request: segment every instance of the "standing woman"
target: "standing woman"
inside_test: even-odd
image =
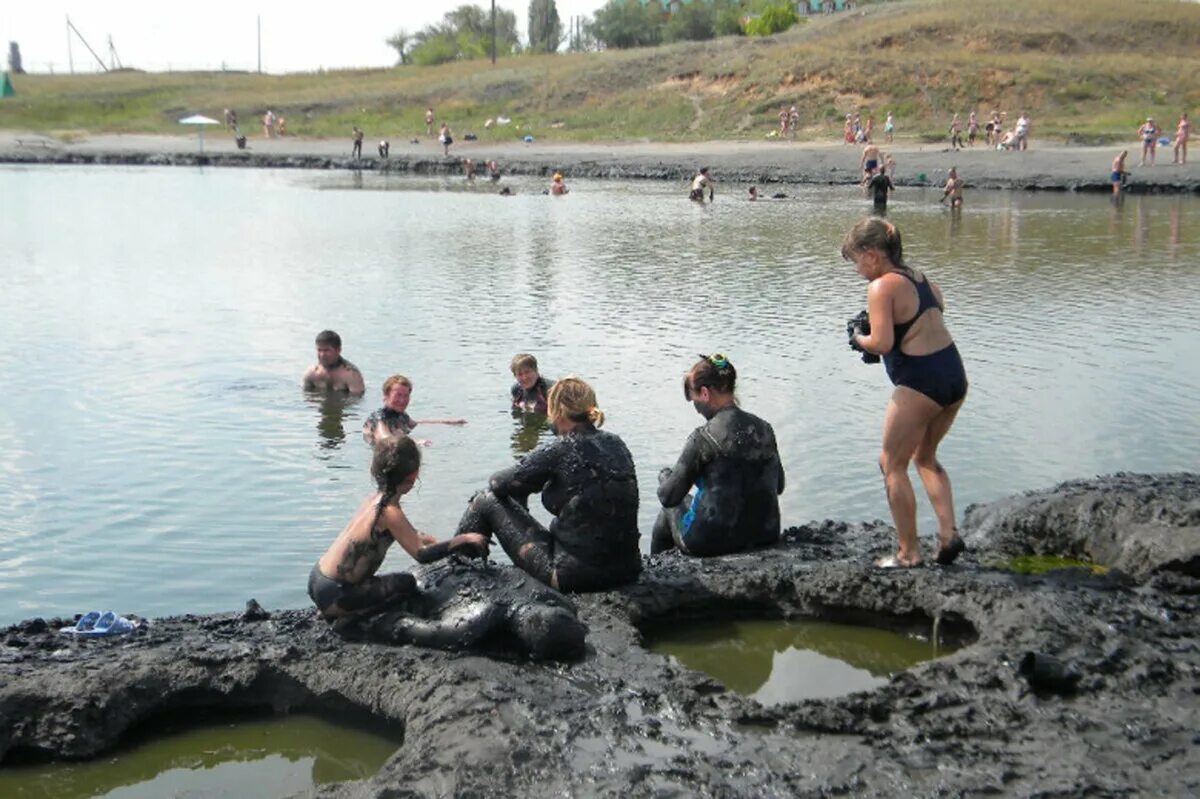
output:
[[[936,561],[943,565],[951,563],[966,547],[957,533],[950,480],[937,458],[937,447],[950,428],[965,399],[968,384],[962,360],[942,318],[944,303],[940,290],[920,272],[905,265],[900,234],[894,225],[874,217],[861,220],[847,234],[842,245],[842,257],[853,262],[858,273],[868,281],[869,333],[859,328],[851,332],[850,344],[854,349],[882,355],[888,375],[895,387],[886,412],[880,465],[899,542],[897,554],[876,564],[883,567],[916,566],[922,562],[917,534],[915,494],[907,472],[910,460],[914,461],[939,522],[939,548]]]
[[[542,582],[559,590],[573,592],[602,591],[634,580],[642,569],[637,525],[638,491],[633,459],[624,442],[615,435],[598,429],[605,419],[591,387],[578,377],[565,377],[554,384],[547,397],[548,416],[557,438],[542,445],[516,464],[491,476],[488,490],[474,495],[457,528],[463,533],[478,532],[488,538],[495,535],[514,564]],[[528,512],[528,496],[541,491],[543,506],[555,517],[547,529]]]
[[[1177,126],[1174,147],[1174,152],[1173,163],[1177,163],[1186,164],[1187,152],[1187,146],[1190,135],[1190,123],[1187,112],[1183,112]]]

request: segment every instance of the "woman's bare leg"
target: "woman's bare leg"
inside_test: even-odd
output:
[[[897,559],[904,565],[915,565],[921,561],[920,550],[917,535],[915,494],[907,472],[912,456],[923,439],[930,423],[942,409],[934,401],[914,390],[901,386],[896,388],[889,403],[885,418],[880,466],[884,476],[888,501],[899,540]]]
[[[965,399],[942,409],[929,424],[924,435],[914,454],[913,459],[928,496],[937,516],[939,527],[939,543],[942,548],[947,547],[957,531],[950,478],[937,459],[937,447],[950,428]]]

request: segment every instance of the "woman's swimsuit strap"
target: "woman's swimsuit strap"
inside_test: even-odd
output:
[[[926,310],[941,307],[932,289],[927,277],[921,281],[917,281],[911,270],[897,270],[897,273],[903,276],[913,283],[918,295],[918,308],[916,313],[909,321],[894,324],[894,349],[899,350],[904,339],[911,328]]]

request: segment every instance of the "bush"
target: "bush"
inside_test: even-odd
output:
[[[746,33],[756,36],[766,36],[785,31],[794,25],[799,19],[792,6],[788,5],[773,5],[766,7],[759,16],[749,21],[746,25]]]

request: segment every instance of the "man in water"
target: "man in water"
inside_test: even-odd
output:
[[[895,187],[886,171],[883,170],[871,177],[867,183],[866,188],[868,195],[872,197],[875,214],[881,216],[886,214],[887,205],[889,192],[893,191]]]
[[[353,394],[362,394],[365,389],[364,379],[359,369],[341,356],[342,343],[339,334],[330,330],[323,330],[317,336],[315,342],[318,362],[305,373],[303,381],[305,389],[319,389],[347,392]]]
[[[705,189],[707,188],[709,196],[709,201],[712,202],[714,195],[714,182],[709,176],[709,171],[708,167],[702,167],[697,175],[692,182],[689,198],[694,201],[703,202]]]

